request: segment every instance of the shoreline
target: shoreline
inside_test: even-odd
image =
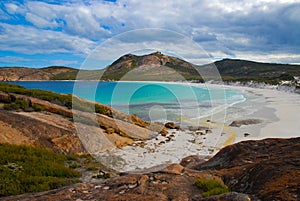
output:
[[[200,86],[225,89],[233,89],[241,91],[244,93],[251,93],[257,96],[267,96],[266,99],[272,99],[270,100],[265,100],[265,102],[269,101],[264,107],[270,108],[274,110],[274,114],[276,113],[275,118],[273,114],[268,114],[270,115],[266,117],[273,120],[271,121],[274,123],[276,116],[286,116],[284,112],[284,108],[288,110],[289,114],[293,114],[293,118],[290,118],[290,120],[299,118],[299,116],[295,115],[299,110],[299,104],[293,105],[295,106],[292,110],[290,105],[287,109],[285,106],[269,103],[271,102],[276,102],[276,99],[280,99],[284,102],[286,97],[290,101],[294,102],[300,99],[300,95],[294,92],[290,91],[281,91],[275,88],[276,86],[264,88],[256,88],[247,86],[235,85],[231,85],[216,83],[200,83],[184,82],[180,82],[172,81],[174,82],[154,81],[118,81],[121,82],[140,82],[151,83],[174,84],[178,84],[182,85],[195,86],[195,87]],[[76,80],[48,80],[54,82],[70,82]],[[228,106],[228,108],[234,107],[236,105],[244,104],[243,103],[236,103],[233,105]],[[280,137],[281,136],[285,137],[292,136],[296,136],[294,135],[275,135]],[[267,131],[272,131],[269,125],[267,130],[265,128],[264,133]],[[90,80],[87,82],[98,82],[96,81]],[[280,124],[275,124],[278,129]],[[201,118],[204,119],[208,117],[206,116]],[[277,117],[280,119],[277,121],[281,121],[280,117]],[[86,80],[78,80],[81,81],[88,81]],[[289,122],[286,119],[285,122]],[[266,125],[260,127],[266,127]],[[269,137],[271,135],[265,135]],[[19,82],[24,82],[22,81],[16,81]],[[37,81],[42,81],[41,79]],[[262,108],[264,110],[268,110],[263,108]],[[286,104],[290,104],[288,103],[285,102]],[[23,81],[26,82],[28,81]],[[267,122],[270,123],[272,122]]]
[[[208,127],[209,133],[202,134],[199,129],[194,131],[188,130],[169,130],[168,137],[161,136],[157,139],[148,140],[142,147],[139,141],[133,146],[127,146],[119,150],[113,150],[108,154],[115,159],[122,158],[123,164],[122,171],[132,171],[168,163],[180,162],[182,158],[195,154],[203,157],[212,156],[225,146],[242,141],[249,140],[256,140],[268,138],[284,138],[299,137],[300,124],[296,124],[300,117],[300,95],[296,93],[287,92],[271,89],[264,89],[241,86],[236,86],[207,83],[175,82],[152,82],[150,83],[180,84],[189,86],[240,90],[246,98],[246,101],[234,104],[230,106],[223,111],[212,113],[211,118],[205,117],[196,120],[197,126]],[[239,127],[228,126],[235,120],[259,119],[262,123],[243,125]]]
[[[140,82],[149,83],[178,84],[195,84],[212,85],[218,87],[216,88],[225,87],[223,88],[230,87],[239,87],[243,88],[262,89],[266,89],[291,93],[300,94],[300,89],[295,88],[294,86],[280,85],[272,85],[266,84],[262,82],[256,83],[249,82],[242,84],[239,82],[223,81],[217,82],[212,80],[207,82],[201,83],[190,81],[138,81],[131,81],[121,80],[117,81],[103,80],[14,80],[16,81],[9,80],[11,81],[5,80],[0,80],[0,82]]]
[[[110,156],[117,158],[121,157],[123,164],[119,167],[121,171],[143,171],[150,167],[164,164],[179,163],[181,159],[191,155],[197,155],[202,158],[205,159],[214,155],[223,147],[239,142],[249,140],[257,140],[269,138],[286,138],[299,137],[300,124],[297,124],[297,120],[300,119],[300,95],[293,93],[280,91],[269,89],[257,89],[248,87],[234,86],[223,86],[226,88],[241,90],[248,98],[245,102],[239,103],[229,107],[225,113],[227,113],[224,121],[209,121],[205,118],[199,121],[199,126],[209,127],[210,133],[203,135],[198,131],[182,130],[184,131],[169,130],[169,135],[175,136],[168,142],[165,140],[169,138],[162,137],[146,141],[141,148],[138,141],[135,146],[127,146],[120,150],[115,149],[108,153],[104,153],[105,157]],[[255,124],[242,125],[239,127],[229,126],[233,121],[244,120],[249,119],[259,120],[262,122]],[[213,115],[217,120],[221,114],[217,113]],[[195,86],[200,85],[197,83],[191,83]],[[117,167],[115,163],[113,167]],[[162,141],[166,142],[159,144]]]

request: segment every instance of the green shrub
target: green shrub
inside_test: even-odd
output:
[[[14,93],[28,96],[44,100],[58,105],[67,107],[69,109],[74,109],[87,112],[94,112],[106,115],[112,117],[112,111],[106,106],[101,105],[92,103],[87,101],[84,101],[78,98],[71,95],[63,95],[55,93],[50,91],[46,91],[37,89],[28,89],[18,85],[0,82],[0,91],[8,93]],[[29,107],[28,102],[20,100],[15,101],[15,102],[4,105],[4,109],[11,110],[25,109]],[[46,109],[36,105],[33,105],[31,111],[41,111]]]
[[[69,168],[74,169],[81,167],[81,165],[80,165],[75,162],[71,164],[70,163]]]
[[[29,103],[27,101],[21,100],[17,100],[15,101],[4,105],[4,109],[9,110],[16,110],[21,109],[25,110],[25,109],[29,108]]]
[[[3,83],[5,82],[0,82],[0,91],[2,91],[8,93],[13,93],[30,96],[31,97],[33,97],[51,102],[55,102],[57,104],[62,106],[66,106],[67,108],[71,109],[72,103],[72,96],[70,95],[62,95],[49,91],[42,90],[36,89],[28,89],[24,87],[15,84]]]
[[[216,195],[219,195],[225,193],[230,192],[228,188],[215,188],[213,189],[208,191],[203,194],[205,198],[206,197],[212,196]]]
[[[204,196],[207,197],[214,195],[217,195],[225,193],[230,192],[230,189],[225,185],[215,180],[211,179],[197,179],[195,182],[195,184],[196,186],[204,191]]]
[[[79,182],[80,173],[65,166],[65,161],[67,160],[67,156],[60,154],[58,154],[48,150],[26,146],[21,146],[5,144],[0,144],[0,197],[2,196],[13,195],[31,192],[35,192],[48,190]]]
[[[36,105],[32,105],[33,110],[37,112],[42,111],[46,110],[45,109],[44,107]]]

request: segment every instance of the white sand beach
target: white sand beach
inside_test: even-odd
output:
[[[223,147],[238,142],[246,140],[252,140],[268,138],[287,138],[300,136],[300,95],[287,92],[278,91],[273,89],[259,89],[246,87],[230,86],[223,86],[227,88],[243,90],[247,101],[233,105],[226,110],[220,113],[213,114],[213,118],[208,118],[200,119],[198,123],[202,128],[191,131],[190,129],[179,130],[171,129],[165,137],[160,135],[156,138],[145,142],[137,142],[135,145],[113,150],[108,153],[103,153],[104,158],[108,158],[110,167],[122,171],[129,171],[140,170],[167,163],[178,163],[183,158],[192,155],[199,155],[205,157],[214,155]],[[260,123],[245,125],[239,127],[229,126],[233,121],[250,120],[259,120]],[[112,163],[112,158],[109,156],[113,156],[115,163]],[[210,85],[214,87],[220,87],[220,85]],[[200,84],[192,84],[196,86]]]
[[[285,138],[300,137],[300,94],[293,93],[280,91],[272,89],[260,89],[245,87],[237,87],[229,86],[232,88],[243,90],[247,93],[253,94],[258,98],[251,102],[242,104],[237,106],[242,106],[246,104],[255,112],[239,118],[244,119],[250,118],[255,119],[257,118],[263,120],[261,124],[249,125],[242,126],[239,128],[234,129],[238,134],[237,139],[236,137],[235,142],[253,139],[253,140],[269,138]],[[245,134],[246,132],[250,134],[247,138],[241,135],[244,131]]]

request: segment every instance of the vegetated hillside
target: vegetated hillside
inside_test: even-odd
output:
[[[197,80],[201,82],[210,80],[220,80],[220,75],[224,81],[241,81],[245,82],[249,81],[264,82],[270,84],[278,84],[282,81],[290,81],[296,83],[295,77],[300,76],[300,66],[298,65],[281,64],[271,63],[263,63],[251,61],[232,59],[225,59],[205,65],[198,66],[177,58],[165,55],[160,52],[156,52],[148,55],[139,56],[131,54],[125,55],[121,57],[106,68],[102,77],[103,80],[158,80],[165,81],[192,80]]]
[[[15,67],[10,67],[0,68],[0,80],[9,81],[19,81],[40,80],[53,80],[62,78],[65,79],[73,79],[77,76],[73,76],[79,71],[77,69],[69,68],[70,67],[56,66],[50,66],[52,67],[40,68],[35,68]],[[65,76],[60,76],[63,75]]]
[[[103,80],[156,80],[163,81],[184,80],[201,79],[194,65],[181,59],[175,57],[164,55],[160,52],[156,52],[147,55],[139,56],[131,54],[124,55],[118,59],[105,69],[105,71],[102,77]]]
[[[156,81],[168,81],[195,80],[202,82],[210,80],[216,80],[220,81],[220,75],[224,81],[239,81],[246,82],[251,81],[260,82],[264,82],[268,84],[279,84],[283,81],[289,81],[294,85],[299,87],[299,78],[296,81],[295,77],[300,77],[300,65],[294,65],[284,64],[264,63],[234,59],[225,59],[208,64],[199,66],[190,63],[181,59],[174,57],[165,55],[160,52],[156,52],[146,55],[139,56],[131,54],[124,55],[115,61],[105,69],[97,70],[80,70],[72,68],[60,66],[52,66],[38,69],[32,68],[15,67],[7,68],[0,68],[0,80],[11,81],[34,80],[73,80],[77,79],[82,80],[111,80]]]
[[[205,65],[198,67],[205,71],[211,71],[212,68],[216,67],[222,77],[223,81],[245,81],[243,82],[250,81],[265,82],[271,84],[278,84],[281,80],[290,81],[294,81],[294,76],[300,76],[300,66],[298,65],[281,64],[271,63],[263,63],[243,60],[231,59],[222,59],[224,60],[217,61],[211,64]]]
[[[62,66],[48,66],[50,67],[40,68],[15,67],[6,67],[0,68],[0,81],[31,81],[38,80],[40,81],[55,80],[99,80],[103,72],[103,70],[81,70],[73,68]]]

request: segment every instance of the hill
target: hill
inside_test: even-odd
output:
[[[251,81],[263,82],[271,84],[277,84],[281,81],[285,80],[286,81],[295,81],[295,77],[300,76],[300,66],[298,65],[281,64],[271,63],[264,63],[244,60],[232,59],[222,59],[224,60],[217,61],[211,64],[200,66],[198,68],[206,72],[212,71],[212,68],[217,68],[224,82],[225,81],[244,81],[242,82]]]
[[[0,80],[7,81],[19,81],[40,80],[53,80],[61,78],[68,79],[74,79],[74,77],[66,76],[61,76],[63,75],[72,74],[77,75],[75,74],[79,71],[77,69],[69,68],[70,67],[56,66],[50,66],[52,67],[40,68],[36,68],[16,67],[9,67],[1,68],[0,71]]]
[[[131,54],[124,55],[118,59],[105,69],[105,71],[102,77],[103,80],[146,80],[165,81],[184,80],[188,80],[199,79],[199,74],[192,64],[181,59],[175,57],[164,55],[160,52],[156,52],[151,54],[139,56]]]
[[[251,81],[258,82],[262,82],[275,85],[280,84],[284,81],[288,81],[289,84],[294,85],[298,85],[300,73],[300,66],[298,65],[281,64],[271,63],[264,63],[244,60],[232,59],[225,59],[204,65],[194,65],[186,61],[170,56],[164,55],[160,52],[156,52],[148,55],[139,56],[131,54],[122,56],[105,69],[102,78],[104,80],[142,80],[169,81],[192,80],[197,80],[200,82],[211,80],[220,80],[220,75],[223,81],[235,81],[246,82]],[[204,78],[200,76],[205,76],[205,80]]]
[[[160,52],[155,52],[150,54],[140,56],[129,54],[122,56],[104,69],[98,70],[82,70],[61,66],[52,66],[40,69],[19,67],[10,67],[0,68],[0,80],[9,81],[40,80],[73,80],[77,79],[84,80],[115,80],[150,81],[167,81],[196,80],[202,82],[210,80],[216,80],[220,81],[220,75],[223,81],[234,81],[245,82],[252,81],[261,83],[262,82],[274,85],[281,84],[285,80],[287,84],[299,87],[300,66],[296,65],[269,63],[265,63],[234,59],[225,59],[204,65],[195,65],[181,59],[163,54]],[[204,78],[200,76],[199,71]],[[80,71],[80,76],[77,76]]]

